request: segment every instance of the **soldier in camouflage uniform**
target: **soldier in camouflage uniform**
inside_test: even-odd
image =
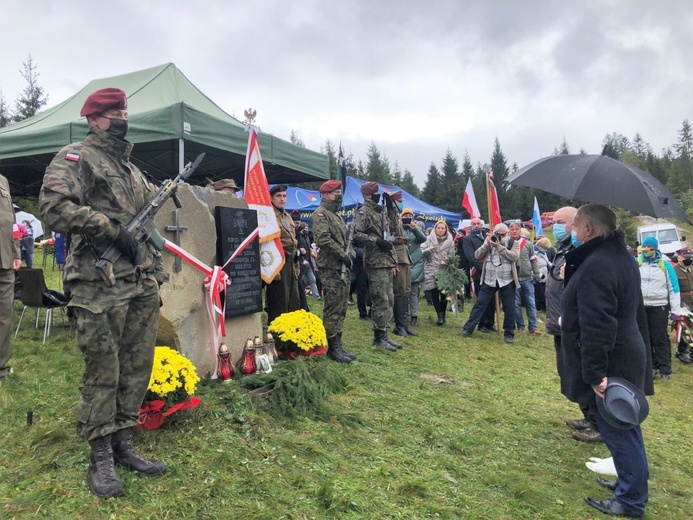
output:
[[[7,180],[4,176],[0,175],[0,382],[12,371],[7,364],[12,355],[11,334],[11,324],[13,308],[15,273],[21,266],[19,239],[14,237],[15,214]]]
[[[159,284],[165,280],[160,257],[148,244],[141,244],[124,227],[147,203],[156,190],[129,160],[133,145],[124,139],[128,129],[126,95],[121,89],[107,88],[92,93],[86,100],[80,114],[87,117],[89,129],[86,139],[63,148],[52,161],[46,171],[39,200],[42,217],[50,229],[71,235],[63,278],[72,288],[70,307],[74,314],[77,342],[85,361],[80,400],[76,413],[78,435],[91,445],[91,453],[87,481],[93,494],[104,497],[122,496],[124,491],[113,462],[144,475],[155,476],[163,474],[166,468],[162,462],[145,459],[133,446],[133,428],[138,422],[140,408],[150,379],[159,317]],[[122,253],[110,266],[117,282],[110,288],[95,267],[96,262],[111,243]]]
[[[354,242],[364,247],[364,261],[369,281],[372,302],[371,315],[374,327],[374,345],[393,351],[402,346],[388,338],[387,329],[392,313],[394,301],[393,286],[393,278],[397,273],[396,261],[393,250],[393,244],[384,238],[386,234],[383,225],[383,207],[378,205],[380,196],[378,183],[370,181],[361,185],[361,192],[364,197],[364,206],[358,211],[354,221],[355,229]]]
[[[418,336],[408,326],[407,314],[409,297],[411,290],[411,258],[408,246],[408,239],[405,235],[403,225],[399,215],[403,207],[402,192],[398,190],[389,194],[391,202],[387,209],[390,232],[393,237],[393,249],[397,263],[397,273],[393,280],[394,305],[393,310],[395,323],[394,334],[401,336]]]
[[[328,341],[328,356],[338,362],[349,363],[357,357],[344,350],[341,342],[343,325],[347,310],[347,304],[350,281],[350,272],[353,262],[344,221],[337,213],[341,208],[342,199],[341,182],[337,180],[331,180],[322,184],[319,190],[322,195],[321,204],[312,215],[313,229],[316,244],[319,249],[316,261],[321,274],[324,296],[323,323],[325,327]]]
[[[285,211],[287,185],[275,185],[269,190],[272,198],[272,203],[281,233],[280,238],[284,252],[285,262],[279,274],[271,283],[266,286],[266,303],[268,318],[268,326],[277,317],[283,313],[295,311],[301,309],[298,282],[299,268],[297,253],[298,242],[296,238],[295,229],[291,215]]]

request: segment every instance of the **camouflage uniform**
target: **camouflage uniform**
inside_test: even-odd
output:
[[[266,286],[266,304],[269,324],[277,317],[283,313],[295,311],[300,309],[300,300],[298,292],[298,277],[296,261],[296,253],[298,245],[292,218],[286,211],[273,207],[281,232],[280,240],[283,246],[285,261],[279,275],[279,279],[275,278],[272,282]]]
[[[346,251],[347,243],[347,233],[344,220],[335,213],[340,209],[340,203],[324,200],[312,216],[313,228],[316,246],[320,249],[315,262],[320,270],[324,293],[324,302],[323,321],[328,339],[342,332],[344,320],[347,310],[347,304],[350,279],[350,270],[345,268],[343,273],[343,259],[348,255]]]
[[[46,171],[39,199],[41,215],[50,229],[71,235],[70,245],[64,269],[64,280],[71,285],[72,299],[69,305],[73,310],[76,322],[77,342],[85,361],[81,392],[82,399],[76,411],[79,436],[86,440],[92,440],[136,425],[151,373],[159,315],[159,299],[158,282],[163,282],[166,276],[161,269],[160,255],[147,245],[141,246],[144,261],[136,269],[124,254],[111,265],[117,284],[107,288],[95,266],[96,261],[119,234],[120,224],[126,225],[149,200],[156,190],[129,160],[133,145],[115,138],[102,130],[91,127],[85,140],[63,148],[52,161]]]
[[[395,323],[394,333],[401,336],[417,336],[408,326],[407,314],[409,295],[411,291],[411,258],[408,246],[408,240],[405,235],[403,225],[397,210],[391,207],[388,211],[388,218],[390,233],[394,238],[393,244],[393,250],[397,263],[397,273],[393,280],[394,305],[393,307]]]
[[[393,250],[385,251],[377,246],[376,241],[383,238],[382,207],[367,198],[364,205],[357,213],[355,220],[355,242],[364,247],[364,260],[369,282],[372,302],[371,315],[375,330],[386,331],[392,312],[394,301],[392,268],[396,267],[396,261]]]
[[[14,260],[20,258],[20,249],[19,240],[13,237],[13,227],[15,223],[15,214],[7,180],[4,176],[0,175],[0,378],[4,377],[9,370],[7,363],[11,357],[12,352],[11,339],[11,324],[13,305],[15,274],[13,268]]]

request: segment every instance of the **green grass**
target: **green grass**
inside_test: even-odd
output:
[[[198,394],[204,401],[194,410],[177,413],[161,430],[136,434],[141,450],[168,463],[169,473],[157,479],[141,478],[122,470],[126,496],[116,500],[101,500],[91,495],[84,481],[89,448],[76,437],[73,413],[83,366],[69,327],[56,316],[54,330],[45,347],[41,345],[42,330],[27,319],[17,339],[12,363],[17,377],[0,387],[0,518],[132,518],[275,519],[368,518],[578,519],[603,517],[584,504],[583,497],[608,498],[584,464],[590,456],[608,457],[604,444],[589,445],[573,441],[563,419],[580,416],[577,407],[560,396],[551,336],[518,336],[514,346],[504,345],[501,336],[478,334],[464,341],[457,335],[467,315],[448,316],[448,326],[436,327],[433,310],[421,300],[419,338],[404,339],[405,348],[393,354],[371,347],[370,323],[359,320],[355,308],[350,306],[343,339],[347,348],[359,355],[358,361],[342,368],[349,382],[347,392],[330,397],[329,404],[335,415],[324,420],[275,420],[255,405],[238,383],[201,385]],[[687,519],[691,517],[693,471],[691,461],[693,369],[674,362],[672,381],[656,383],[657,395],[650,398],[651,414],[643,426],[651,473],[647,518]],[[425,373],[444,377],[451,383],[439,383],[421,377]],[[56,272],[46,270],[52,287],[58,287]],[[26,427],[26,411],[33,410],[34,426]],[[311,308],[321,315],[321,306],[310,299]]]

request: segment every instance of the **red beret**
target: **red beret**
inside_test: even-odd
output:
[[[372,181],[368,181],[361,186],[361,193],[364,195],[370,195],[378,193],[379,189],[379,184],[375,182]]]
[[[322,184],[319,189],[319,193],[329,193],[338,189],[341,189],[342,185],[339,180],[329,180]]]
[[[127,98],[125,92],[117,88],[105,88],[96,91],[88,96],[80,112],[80,116],[87,116],[95,114],[99,114],[110,109],[116,109],[127,110]]]

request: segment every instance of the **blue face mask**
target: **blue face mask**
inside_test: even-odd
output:
[[[583,243],[585,242],[577,240],[577,232],[578,231],[574,230],[571,233],[571,242],[574,247],[577,248],[585,244]]]
[[[403,203],[398,203],[397,206],[398,211],[402,212],[404,205],[403,207]]]
[[[561,241],[565,239],[568,235],[565,224],[554,224],[553,227],[553,233],[556,240]]]

